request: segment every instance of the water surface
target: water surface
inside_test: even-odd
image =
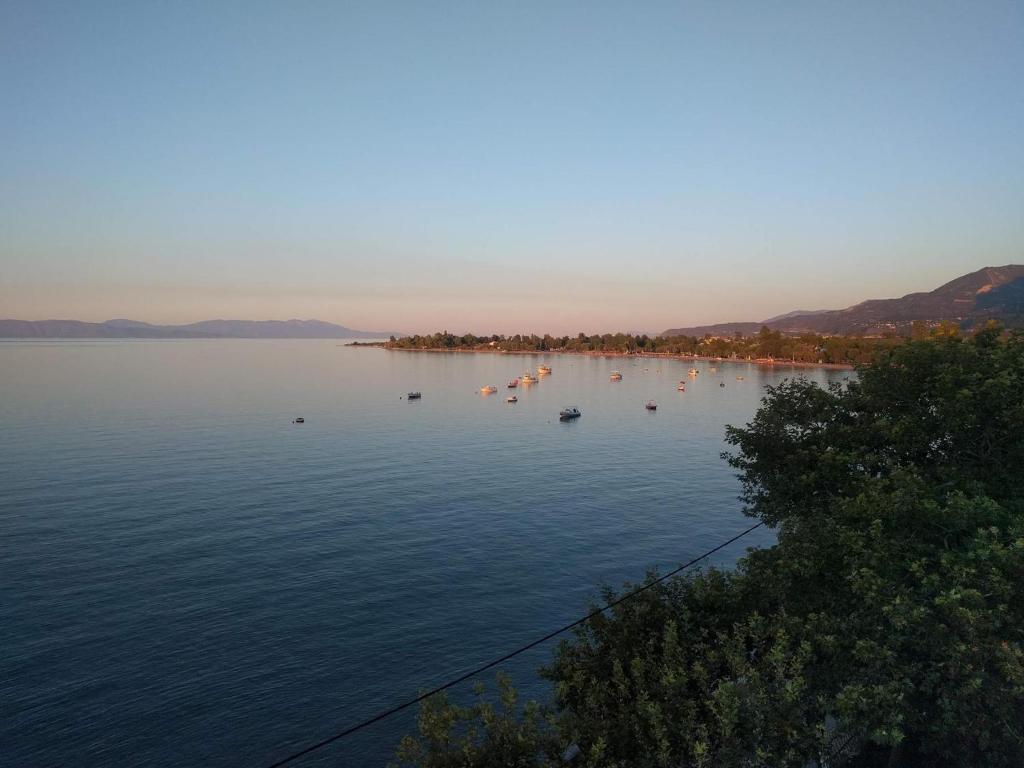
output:
[[[690,362],[568,356],[409,353],[344,347],[332,341],[0,341],[0,679],[4,699],[0,738],[8,765],[263,765],[580,616],[601,585],[642,578],[648,568],[670,569],[748,527],[737,500],[738,482],[720,457],[724,424],[742,424],[755,412],[764,385],[796,373],[724,362],[689,379]],[[412,715],[376,725],[303,761],[301,765],[385,765]],[[534,670],[550,658],[550,643],[504,665],[524,694],[544,697],[548,692]],[[555,371],[538,385],[518,389],[519,404],[505,404],[507,380],[546,361]],[[770,532],[760,530],[716,556],[716,562],[732,562],[749,545],[768,543]],[[566,403],[583,409],[579,421],[560,424],[556,413]],[[819,382],[848,373],[802,371]],[[497,396],[475,393],[484,384],[499,385]],[[424,392],[420,402],[401,398],[411,388]],[[614,368],[625,374],[618,384],[607,379]]]

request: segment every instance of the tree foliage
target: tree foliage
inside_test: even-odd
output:
[[[418,737],[406,736],[399,745],[397,757],[401,765],[429,765],[438,768],[522,768],[559,765],[562,752],[551,713],[534,702],[528,702],[521,710],[518,705],[518,696],[507,676],[499,672],[497,676],[498,700],[497,707],[486,698],[485,687],[479,682],[474,688],[475,701],[467,707],[452,703],[444,692],[424,700],[417,719]]]
[[[549,765],[559,746],[579,745],[575,766],[1018,766],[1024,763],[1024,485],[1024,336],[987,329],[966,340],[949,335],[887,349],[851,383],[825,388],[797,379],[770,388],[751,423],[726,431],[734,452],[725,457],[741,474],[747,513],[777,528],[777,544],[749,552],[730,572],[711,568],[661,583],[579,627],[542,673],[553,683],[554,709],[547,717],[524,716],[502,721],[531,745],[515,753],[532,765]],[[493,739],[449,729],[450,741],[415,739],[410,763],[424,766],[503,765],[508,752]],[[468,748],[485,762],[445,762]]]
[[[702,356],[734,359],[767,359],[808,363],[855,364],[867,362],[881,349],[888,349],[901,343],[901,339],[895,337],[823,336],[808,334],[793,336],[770,330],[766,327],[758,334],[746,337],[738,333],[730,337],[655,336],[614,333],[588,335],[580,332],[576,337],[528,334],[478,336],[471,334],[455,335],[446,331],[428,335],[416,335],[389,340],[383,346],[394,349],[524,352],[549,352]]]

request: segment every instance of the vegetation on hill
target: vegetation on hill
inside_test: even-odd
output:
[[[882,338],[805,335],[791,337],[764,327],[756,334],[747,337],[738,333],[727,337],[659,336],[616,334],[561,336],[527,334],[480,336],[471,334],[455,335],[446,331],[429,335],[393,338],[383,346],[393,349],[496,351],[501,352],[561,352],[578,353],[691,355],[743,359],[772,359],[805,363],[848,364],[862,364],[872,359],[878,351],[894,347],[904,341],[897,337]],[[943,326],[933,329],[921,329],[921,333],[939,335],[957,332],[955,326]]]
[[[576,745],[575,766],[1018,766],[1024,763],[1024,462],[1024,334],[1005,335],[990,327],[967,340],[949,336],[886,348],[854,381],[824,388],[797,378],[769,389],[753,421],[726,433],[734,452],[725,456],[742,478],[747,514],[777,529],[777,545],[749,552],[731,571],[711,568],[663,582],[580,627],[573,638],[562,643],[544,674],[554,686],[552,705],[520,705],[509,682],[500,677],[497,707],[482,691],[473,706],[457,707],[440,695],[423,703],[418,734],[404,738],[398,753],[399,764],[433,768],[564,765],[563,750]]]

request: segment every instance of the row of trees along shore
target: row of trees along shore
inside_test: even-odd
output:
[[[509,679],[499,675],[496,697],[478,688],[475,700],[453,702],[441,694],[423,702],[417,733],[403,739],[396,758],[399,765],[438,768],[487,766],[621,768],[960,766],[1024,766],[1024,335],[991,327],[964,339],[951,336],[881,348],[853,380],[823,387],[798,377],[769,388],[750,424],[725,429],[732,452],[723,455],[741,478],[746,513],[776,530],[777,544],[748,551],[731,570],[710,567],[665,581],[583,624],[557,648],[541,674],[552,683],[552,702],[521,704]],[[685,543],[688,530],[674,532]]]
[[[683,335],[666,337],[617,333],[596,335],[559,336],[528,334],[477,336],[472,334],[456,335],[445,331],[428,335],[416,335],[399,338],[392,337],[384,346],[391,349],[515,352],[545,352],[688,355],[745,359],[767,359],[812,363],[857,365],[868,362],[880,351],[892,348],[906,340],[897,336],[880,337],[854,336],[788,335],[763,327],[758,334],[745,336],[739,333],[727,337],[709,336],[700,337]],[[959,335],[959,329],[953,324],[943,324],[936,327],[915,329],[915,337]]]

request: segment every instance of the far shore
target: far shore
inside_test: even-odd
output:
[[[855,370],[852,364],[807,362],[780,359],[758,358],[737,358],[653,352],[576,351],[569,350],[517,351],[490,349],[389,347],[382,343],[353,343],[346,346],[371,347],[400,352],[453,353],[509,355],[524,356],[580,356],[614,358],[668,359],[673,360],[752,364],[777,367],[804,368],[840,370]]]

